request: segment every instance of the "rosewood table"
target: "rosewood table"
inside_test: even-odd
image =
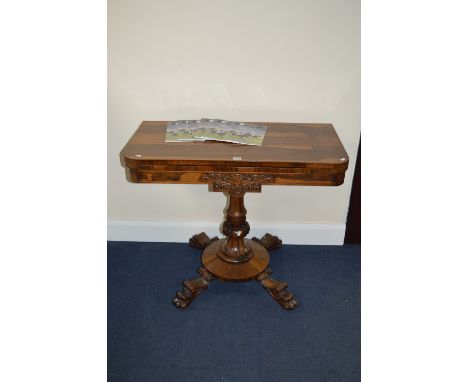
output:
[[[284,309],[293,309],[299,304],[287,288],[287,282],[272,279],[268,252],[281,246],[281,239],[268,233],[261,238],[245,239],[250,230],[244,205],[244,193],[249,192],[261,192],[262,185],[317,186],[337,186],[342,184],[348,164],[348,156],[332,124],[294,123],[261,123],[268,126],[262,146],[251,146],[217,142],[183,142],[171,143],[165,142],[166,121],[144,121],[124,148],[121,154],[123,162],[128,171],[128,177],[131,182],[146,183],[209,184],[211,191],[228,193],[229,203],[222,229],[225,239],[210,238],[203,232],[192,237],[188,244],[203,250],[201,258],[202,265],[198,270],[199,276],[182,282],[183,289],[177,292],[173,302],[177,308],[185,309],[215,279],[226,281],[242,281],[257,280]]]

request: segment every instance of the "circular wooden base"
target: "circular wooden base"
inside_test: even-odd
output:
[[[247,281],[255,279],[259,274],[266,270],[269,264],[269,255],[267,250],[261,245],[249,239],[244,239],[246,243],[250,248],[253,256],[246,262],[242,263],[229,263],[216,256],[221,246],[225,243],[225,239],[222,239],[210,244],[203,252],[201,260],[204,267],[217,278],[227,281]]]

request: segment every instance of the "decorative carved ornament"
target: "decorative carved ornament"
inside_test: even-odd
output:
[[[209,237],[204,231],[200,233],[192,236],[189,240],[189,245],[196,248],[200,249],[204,249],[205,248],[215,241],[219,240],[220,239],[216,236],[212,238]]]
[[[269,251],[271,251],[282,247],[282,240],[277,237],[279,236],[275,236],[268,233],[267,233],[260,239],[254,236],[251,240],[256,242],[263,246],[263,247]]]
[[[280,304],[284,309],[289,310],[295,309],[298,305],[297,301],[292,294],[292,293],[287,290],[288,285],[285,281],[276,280],[271,277],[272,270],[268,267],[264,272],[260,273],[257,277],[257,279],[268,292],[274,300]]]
[[[214,191],[226,191],[233,195],[242,195],[246,192],[260,192],[262,183],[268,183],[273,181],[273,177],[261,174],[217,173],[210,173],[202,175],[201,180],[213,183]]]
[[[171,301],[175,306],[180,309],[184,309],[188,307],[193,300],[202,292],[208,288],[208,284],[213,280],[214,280],[214,276],[202,267],[197,270],[200,276],[196,278],[191,280],[187,280],[183,281],[182,285],[183,287],[182,291],[178,291],[175,298]]]

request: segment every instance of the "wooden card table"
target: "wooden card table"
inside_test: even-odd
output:
[[[190,238],[189,244],[203,250],[198,278],[182,281],[183,290],[177,292],[173,302],[178,308],[185,309],[215,279],[226,281],[242,281],[257,280],[284,309],[294,309],[298,302],[287,289],[288,283],[272,279],[268,251],[281,246],[281,240],[275,236],[267,234],[261,238],[245,239],[250,230],[244,205],[244,193],[249,192],[261,192],[262,186],[337,186],[342,184],[348,164],[348,156],[332,125],[328,124],[294,123],[261,123],[268,126],[262,146],[251,146],[217,142],[187,142],[165,143],[166,121],[143,122],[122,151],[122,159],[129,172],[130,182],[146,183],[208,184],[213,192],[226,192],[230,201],[222,227],[223,239],[209,238],[204,232]]]

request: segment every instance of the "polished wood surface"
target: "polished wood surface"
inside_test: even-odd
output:
[[[242,157],[241,162],[248,163],[262,162],[266,164],[270,163],[276,167],[282,164],[288,167],[304,165],[308,167],[318,168],[336,166],[343,167],[342,157],[347,161],[348,157],[332,125],[328,124],[293,123],[281,123],[261,122],[262,125],[268,126],[262,146],[251,146],[232,143],[212,142],[165,142],[166,127],[167,121],[144,121],[129,141],[124,150],[124,157],[130,160],[151,160],[155,162],[159,161],[163,164],[189,162],[223,162],[227,165],[239,165],[232,157]]]
[[[129,170],[129,177],[132,182],[147,183],[182,183],[189,184],[212,183],[207,178],[207,174],[228,173],[265,175],[267,179],[261,184],[280,185],[303,185],[336,186],[344,182],[344,174],[348,166],[349,158],[332,124],[286,123],[262,123],[268,127],[262,146],[252,146],[221,142],[164,142],[167,122],[163,121],[154,122],[143,122],[122,151],[121,156],[125,165]],[[260,187],[252,192],[260,192]]]
[[[190,245],[202,249],[202,267],[198,271],[200,276],[182,282],[183,289],[177,292],[173,302],[178,308],[185,309],[215,279],[226,281],[240,281],[257,280],[267,290],[271,297],[285,309],[295,309],[298,304],[284,281],[276,280],[271,277],[268,251],[281,247],[281,239],[268,233],[261,238],[246,239],[250,229],[244,204],[245,192],[260,192],[263,185],[337,186],[343,183],[349,159],[343,146],[331,124],[289,123],[261,123],[268,126],[262,147],[216,142],[165,142],[166,121],[142,122],[121,153],[121,160],[130,173],[128,178],[131,182],[144,183],[208,184],[212,191],[224,192],[228,195],[229,203],[222,229],[225,239],[210,238],[204,233],[193,236],[189,241]]]
[[[225,257],[220,256],[223,252],[222,247],[227,244],[225,239],[222,239],[209,246],[203,251],[202,258],[202,264],[212,275],[224,281],[247,281],[255,279],[258,275],[266,270],[269,264],[270,257],[267,250],[259,244],[248,239],[244,239],[245,245],[248,247],[250,255],[246,261],[235,263],[230,263],[225,261]]]

